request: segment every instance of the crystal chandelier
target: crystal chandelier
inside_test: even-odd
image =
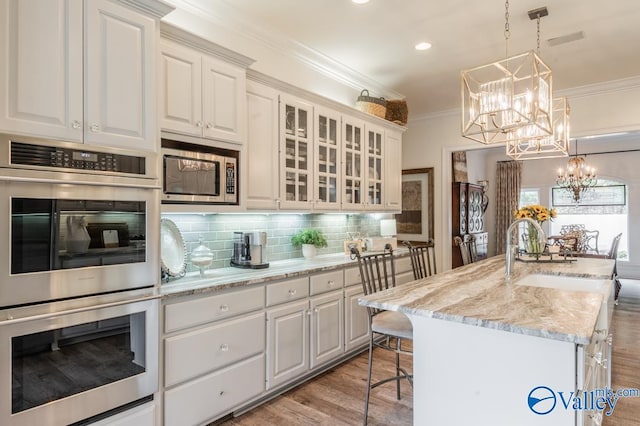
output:
[[[534,51],[508,57],[508,43],[510,35],[509,24],[509,0],[505,4],[505,23],[506,59],[470,69],[461,71],[462,120],[462,136],[486,144],[506,142],[509,138],[509,133],[520,128],[536,129],[539,135],[551,135],[553,131],[552,122],[552,74],[550,69]]]
[[[591,188],[597,184],[597,178],[595,169],[587,165],[584,157],[578,157],[578,143],[576,139],[576,152],[575,156],[570,158],[567,165],[566,170],[559,169],[556,182],[560,187],[566,189],[571,195],[574,202],[579,205],[582,196]]]
[[[537,128],[530,126],[518,129],[509,133],[506,148],[506,154],[515,160],[538,159],[547,158],[564,157],[568,156],[570,132],[569,117],[570,109],[566,97],[553,98],[553,135],[547,135],[545,134],[541,135]]]

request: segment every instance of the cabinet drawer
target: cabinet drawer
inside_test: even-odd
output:
[[[178,330],[237,315],[253,311],[264,307],[264,286],[234,291],[222,294],[199,298],[189,301],[165,305],[165,332],[168,333]]]
[[[182,426],[203,424],[225,414],[263,391],[265,382],[265,367],[264,354],[233,365],[227,368],[199,378],[165,392],[164,407],[164,425],[169,426]]]
[[[288,280],[281,282],[267,285],[266,291],[267,297],[267,306],[271,306],[308,297],[309,293],[309,278],[307,276],[301,278]]]
[[[343,288],[343,271],[341,270],[324,273],[318,274],[311,276],[310,281],[310,294],[313,295],[320,294],[326,292],[335,290]]]
[[[265,351],[265,315],[262,312],[249,316],[217,324],[212,326],[165,339],[165,386],[171,386],[192,378],[202,375],[237,361],[259,353]]]
[[[358,266],[353,267],[349,267],[344,270],[344,283],[345,287],[348,287],[356,285],[362,285],[361,280],[360,272]]]

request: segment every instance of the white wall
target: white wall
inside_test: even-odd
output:
[[[495,228],[493,211],[495,196],[495,162],[509,159],[498,151],[487,154],[484,170],[477,170],[477,158],[469,150],[485,149],[486,146],[464,138],[460,135],[461,127],[459,111],[451,111],[409,121],[408,130],[403,137],[403,168],[434,167],[435,177],[434,201],[435,205],[435,239],[440,248],[439,257],[444,268],[451,268],[451,152],[458,150],[467,150],[467,157],[475,169],[469,173],[476,180],[484,173],[490,185],[489,192],[490,202],[486,220],[491,236],[495,237]],[[640,129],[640,75],[639,78],[573,90],[570,94],[572,137],[582,137],[588,135]],[[630,185],[630,213],[632,221],[640,219],[640,208],[637,194],[640,189],[632,176],[617,176],[625,170],[634,171],[633,160],[623,169],[617,166],[616,158],[599,155],[597,168],[602,175],[617,172],[609,176],[627,180]],[[556,163],[549,159],[532,162],[533,171],[544,161],[552,171],[567,162],[560,160]],[[640,228],[630,235],[630,240],[636,240],[640,233]],[[489,252],[495,248],[495,242],[490,239]],[[640,259],[636,257],[631,263],[640,264]],[[638,251],[640,247],[635,249],[630,247],[630,251]]]

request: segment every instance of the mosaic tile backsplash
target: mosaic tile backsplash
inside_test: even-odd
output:
[[[303,257],[301,248],[294,248],[290,241],[293,234],[301,229],[308,228],[320,229],[326,236],[329,246],[318,250],[319,255],[343,252],[343,242],[350,233],[360,232],[361,236],[379,236],[379,220],[393,217],[389,214],[163,214],[162,217],[169,219],[176,223],[184,238],[187,252],[187,272],[198,271],[189,261],[190,252],[197,247],[201,237],[204,243],[214,254],[214,261],[209,269],[225,267],[229,266],[233,248],[233,232],[238,231],[267,231],[267,262]]]

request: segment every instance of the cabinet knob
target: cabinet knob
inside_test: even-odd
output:
[[[223,352],[228,352],[229,350],[229,346],[226,344],[221,344],[219,348],[220,351]]]
[[[75,129],[79,129],[81,128],[81,124],[80,121],[76,120],[75,119],[72,123],[72,128]]]
[[[222,390],[220,391],[219,392],[219,396],[223,396],[225,393],[226,392]]]
[[[317,314],[318,312],[319,314],[319,308],[315,307],[317,308],[314,308],[313,312]]]
[[[203,123],[202,121],[198,121],[197,120],[196,125],[198,128],[202,128],[203,127]]]
[[[335,283],[334,280],[329,280],[327,284],[328,284],[329,287],[333,287]]]
[[[210,123],[207,123],[206,126],[206,128],[210,129],[214,126]]]
[[[308,316],[311,316],[312,314],[313,313],[309,310],[307,310],[306,313]]]
[[[224,304],[222,306],[221,304],[219,308],[220,312],[227,312],[229,310],[228,305]]]
[[[295,295],[297,291],[294,289],[289,289],[288,293],[290,296],[294,296]]]
[[[99,132],[100,130],[100,126],[97,124],[92,124],[90,127],[90,131],[93,132]]]

